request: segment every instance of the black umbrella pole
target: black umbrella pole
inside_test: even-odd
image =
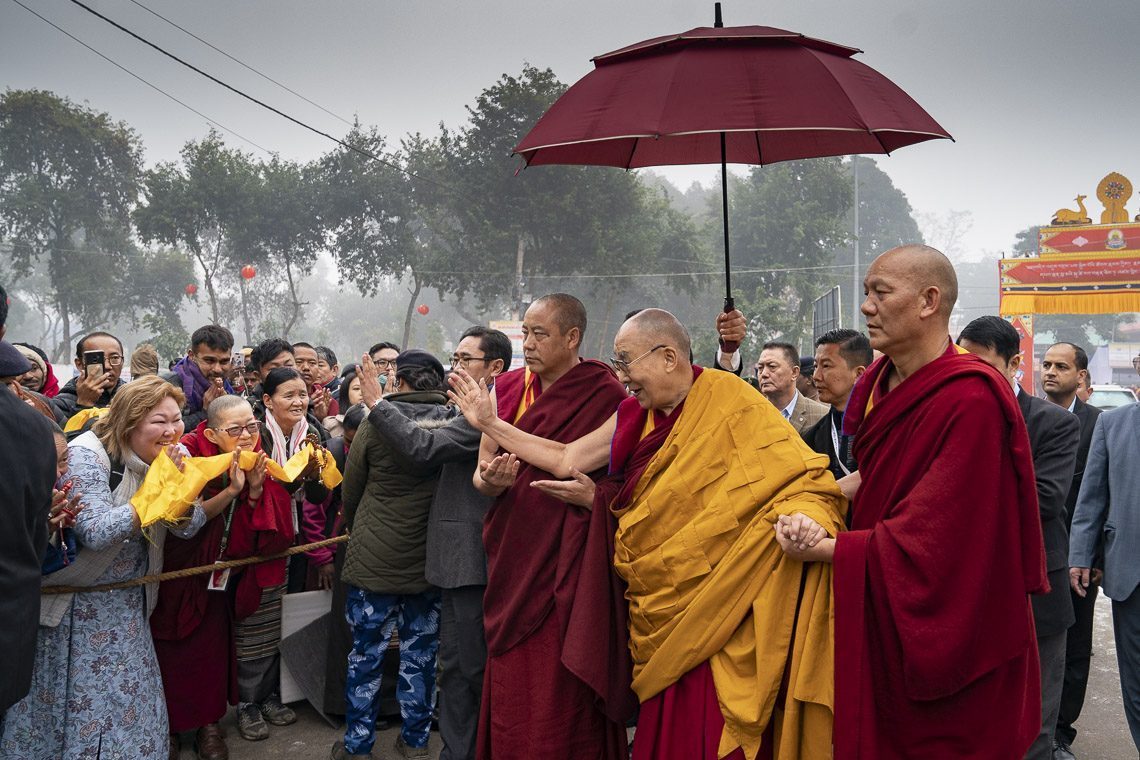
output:
[[[731,277],[729,221],[726,150],[726,136],[723,131],[720,135],[721,159],[722,201],[723,235],[723,243],[725,262],[725,277],[726,295],[724,305],[724,313],[730,312],[735,308],[731,288]]]

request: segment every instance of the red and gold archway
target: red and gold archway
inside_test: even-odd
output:
[[[1000,314],[1011,321],[1022,335],[1023,366],[1033,367],[1033,316],[1039,314],[1114,314],[1140,311],[1140,214],[1130,220],[1126,205],[1133,191],[1131,181],[1115,172],[1102,179],[1097,188],[1097,197],[1103,206],[1099,224],[1094,224],[1086,209],[1084,195],[1076,195],[1077,209],[1058,209],[1049,225],[1039,229],[1038,256],[1004,259],[999,262],[1000,294]],[[1026,375],[1025,389],[1032,392],[1032,372]]]

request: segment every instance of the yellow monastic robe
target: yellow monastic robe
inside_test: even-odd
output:
[[[661,692],[704,661],[709,662],[725,724],[718,751],[722,758],[740,745],[748,758],[756,757],[764,730],[775,714],[774,734],[777,760],[813,760],[830,757],[833,710],[833,616],[830,565],[788,559],[775,540],[774,525],[779,515],[803,512],[834,534],[843,528],[846,503],[827,467],[828,457],[812,452],[767,399],[732,374],[707,370],[698,376],[668,437],[643,472],[627,508],[619,510],[614,566],[628,584],[635,693],[643,701]],[[788,676],[787,698],[776,704],[786,669]]]

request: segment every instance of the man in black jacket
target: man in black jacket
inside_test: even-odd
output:
[[[1084,403],[1077,395],[1082,384],[1088,384],[1088,356],[1083,348],[1072,343],[1062,342],[1049,347],[1042,361],[1042,385],[1048,401],[1073,413],[1079,422],[1081,431],[1075,470],[1065,507],[1065,523],[1067,532],[1071,527],[1074,509],[1082,482],[1096,420],[1102,410]],[[1071,747],[1077,733],[1074,725],[1082,710],[1089,675],[1095,606],[1101,571],[1097,569],[1084,597],[1070,590],[1075,619],[1067,634],[1064,682],[1056,728],[1054,753],[1056,760],[1069,760],[1074,757]]]
[[[422,427],[402,414],[400,406],[381,399],[376,366],[365,358],[361,375],[361,390],[365,404],[371,407],[369,421],[378,433],[419,466],[443,466],[429,513],[425,578],[442,590],[439,658],[441,667],[439,728],[444,746],[440,760],[474,760],[487,648],[483,625],[483,595],[486,585],[486,555],[482,540],[482,521],[492,500],[475,490],[472,479],[477,463],[481,436],[453,406],[440,427]],[[477,380],[484,379],[490,387],[495,377],[510,366],[513,348],[506,334],[478,325],[465,331],[451,358],[452,369],[461,367]]]
[[[1051,760],[1053,753],[1053,743],[1064,676],[1066,634],[1074,619],[1070,590],[1066,587],[1068,572],[1068,532],[1065,525],[1065,504],[1074,473],[1080,437],[1080,426],[1075,416],[1052,404],[1021,391],[1015,380],[1020,365],[1019,334],[1009,323],[997,316],[985,316],[974,320],[962,331],[957,343],[993,366],[1010,380],[1029,433],[1046,554],[1046,566],[1050,587],[1049,593],[1032,597],[1032,601],[1041,669],[1042,704],[1042,729],[1026,755],[1027,760]]]
[[[813,381],[819,395],[819,402],[831,405],[830,412],[802,433],[802,437],[812,450],[829,456],[829,469],[837,480],[856,471],[858,467],[853,455],[850,437],[843,435],[842,427],[843,415],[851,392],[856,382],[873,360],[873,353],[868,337],[852,329],[835,329],[817,338]],[[850,525],[851,513],[849,508],[846,522]]]
[[[97,331],[87,334],[77,342],[74,364],[79,374],[64,385],[50,402],[65,420],[73,416],[79,411],[95,407],[108,407],[113,396],[124,383],[120,376],[124,365],[125,355],[122,343],[118,338],[106,332]],[[89,351],[102,351],[104,355],[103,373],[89,376],[84,361],[84,354]]]
[[[6,710],[26,695],[30,687],[39,619],[41,570],[47,538],[47,522],[56,470],[57,457],[50,423],[40,414],[5,389],[0,389],[0,461],[4,475],[0,480],[0,603],[0,650],[4,655],[0,660],[0,725]],[[4,337],[8,305],[6,292],[0,286],[0,341]]]

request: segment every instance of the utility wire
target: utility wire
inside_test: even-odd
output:
[[[161,47],[94,9],[80,0],[69,0],[70,2],[142,43],[200,75],[263,108],[299,126],[331,141],[347,149],[377,162],[409,177],[427,182],[457,193],[457,189],[432,178],[417,174],[384,159],[372,152],[351,144],[306,123],[214,76]]]
[[[175,22],[150,8],[137,0],[128,0],[133,4],[170,25],[255,74],[272,83],[347,125],[352,126],[352,122],[311,100],[305,96],[259,70],[221,49]]]
[[[215,126],[262,151],[268,155],[273,155],[272,152],[255,142],[206,115],[149,81],[117,62],[29,7],[19,0],[11,0],[16,4],[77,43],[132,77],[158,92],[169,99],[204,119],[209,123]]]

